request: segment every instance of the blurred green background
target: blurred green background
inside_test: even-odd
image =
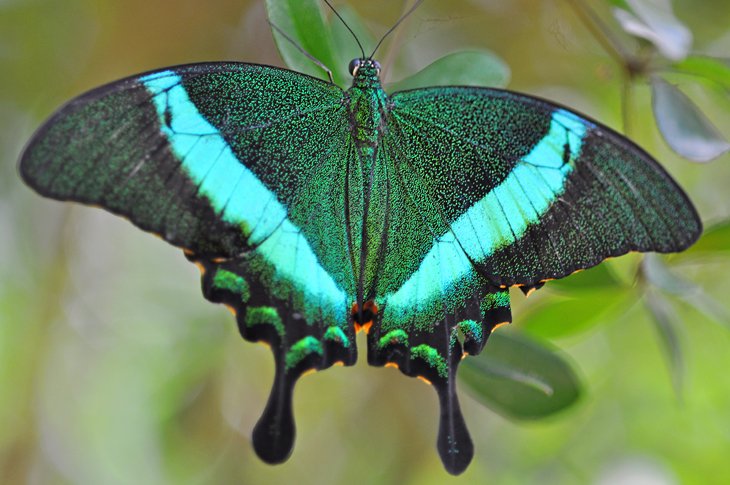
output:
[[[630,255],[604,264],[624,290],[583,283],[549,284],[527,300],[514,292],[514,325],[502,331],[526,334],[560,351],[583,383],[578,403],[548,419],[525,422],[505,419],[461,392],[462,406],[476,446],[476,459],[460,479],[445,474],[435,450],[438,402],[432,389],[391,369],[368,368],[364,354],[354,368],[337,367],[302,379],[294,402],[299,434],[293,456],[284,465],[272,467],[259,462],[250,446],[250,432],[265,403],[274,371],[269,350],[241,341],[230,313],[202,299],[197,271],[177,250],[105,212],[42,199],[21,184],[16,173],[17,157],[34,129],[61,103],[94,86],[145,70],[194,61],[233,60],[281,65],[266,19],[263,1],[123,0],[0,0],[0,483],[85,484],[146,483],[329,483],[425,484],[464,481],[471,483],[657,483],[730,483],[730,322],[724,318],[730,311],[730,230],[718,230],[704,249],[666,260],[673,271],[704,290],[671,300],[666,322],[656,324],[646,309],[635,278],[639,256]],[[450,52],[468,48],[489,48],[507,63],[513,75],[509,88],[548,97],[621,130],[621,71],[565,1],[427,0],[378,54],[393,61],[387,80],[396,81]],[[693,164],[667,149],[653,122],[648,86],[640,80],[630,103],[631,136],[662,162],[689,193],[707,226],[730,220],[730,157],[727,153],[710,164]],[[730,47],[730,8],[725,0],[676,0],[674,12],[693,32],[695,50],[727,57]],[[726,136],[730,133],[730,101],[710,96],[698,80],[681,75],[672,79],[700,106]],[[399,1],[350,2],[376,39],[392,25],[404,8]],[[592,2],[599,16],[618,31],[605,3]],[[355,45],[343,65],[358,54]]]

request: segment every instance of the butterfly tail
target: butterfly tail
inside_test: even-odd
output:
[[[286,368],[277,361],[276,373],[269,398],[265,408],[254,429],[252,435],[253,446],[256,453],[262,460],[270,464],[277,464],[286,461],[292,452],[295,439],[296,431],[292,407],[292,395],[296,379],[286,372]]]
[[[432,383],[438,394],[440,407],[439,429],[437,439],[437,449],[446,470],[453,475],[461,474],[468,466],[474,456],[474,447],[461,411],[456,390],[456,371],[461,358],[458,353],[454,353],[447,378],[443,380],[434,380]]]

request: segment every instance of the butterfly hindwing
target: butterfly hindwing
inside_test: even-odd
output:
[[[457,474],[462,472],[470,462],[473,454],[473,446],[461,412],[456,391],[456,378],[458,365],[466,355],[478,355],[483,348],[491,331],[497,326],[511,321],[508,289],[490,288],[483,278],[474,276],[472,281],[458,288],[460,281],[455,285],[444,288],[440,298],[431,297],[432,302],[423,302],[414,297],[411,305],[400,305],[396,302],[385,300],[381,316],[368,335],[368,364],[376,366],[396,367],[407,376],[421,378],[433,386],[439,397],[440,415],[437,448],[446,469],[451,473]],[[454,301],[450,306],[427,308],[418,305],[435,305],[444,301]],[[472,293],[464,297],[464,288]]]
[[[234,311],[241,334],[247,341],[267,343],[273,351],[275,364],[275,376],[267,406],[253,431],[253,446],[259,456],[268,463],[278,463],[287,459],[293,447],[295,435],[295,427],[292,409],[292,393],[297,380],[303,373],[327,368],[335,364],[350,365],[355,363],[357,356],[352,322],[348,314],[348,302],[344,294],[339,302],[308,302],[303,300],[312,296],[303,293],[284,279],[277,278],[276,269],[262,255],[254,251],[238,258],[220,263],[192,259],[201,267],[203,274],[203,292],[206,298],[215,303],[224,303]],[[311,286],[316,292],[317,282],[313,281]],[[303,309],[310,309],[310,314],[303,313]]]
[[[383,137],[377,147],[376,162],[369,177],[371,194],[368,209],[386,229],[370,248],[378,253],[375,272],[366,270],[367,287],[373,287],[375,309],[373,323],[368,332],[368,364],[376,366],[395,367],[408,376],[421,378],[433,385],[439,397],[440,413],[437,447],[446,468],[452,473],[462,473],[472,458],[473,446],[461,413],[456,392],[456,376],[458,365],[466,354],[476,355],[482,350],[492,329],[498,324],[511,321],[507,289],[496,288],[470,266],[468,260],[454,256],[461,249],[431,199],[409,167],[403,139],[398,132],[392,131]],[[436,253],[427,252],[434,245],[440,250]],[[472,160],[475,170],[479,170],[476,160]]]

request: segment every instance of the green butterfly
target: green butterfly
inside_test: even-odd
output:
[[[422,377],[436,388],[441,407],[437,447],[447,471],[458,475],[473,457],[473,446],[460,411],[455,388],[456,369],[463,356],[480,354],[492,329],[511,320],[508,288],[517,285],[526,293],[545,283],[630,251],[679,252],[695,242],[701,231],[700,219],[686,195],[650,155],[611,129],[548,101],[499,89],[450,86],[385,93],[379,81],[380,65],[365,54],[351,63],[352,86],[346,91],[329,82],[284,69],[245,63],[206,63],[167,68],[114,82],[78,97],[60,109],[34,135],[21,157],[20,172],[27,184],[46,197],[98,205],[184,249],[187,257],[201,267],[204,297],[233,307],[244,339],[269,343],[275,356],[276,376],[268,403],[252,435],[257,455],[271,464],[286,460],[293,446],[295,431],[291,405],[294,383],[305,372],[356,362],[355,331],[366,330],[370,365],[398,367],[405,375]]]

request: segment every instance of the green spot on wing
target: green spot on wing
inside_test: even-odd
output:
[[[314,336],[307,336],[294,344],[287,353],[285,357],[286,368],[290,369],[294,367],[311,354],[316,353],[322,356],[323,352],[323,348],[320,342]]]
[[[259,307],[247,308],[245,319],[245,323],[248,328],[257,325],[270,325],[274,327],[279,336],[285,336],[285,329],[280,317],[276,310],[274,308],[266,306]]]
[[[466,337],[481,342],[483,337],[483,330],[481,324],[473,320],[464,320],[459,323],[457,327],[460,332]]]
[[[484,298],[482,302],[481,308],[483,312],[484,312],[500,308],[510,307],[510,299],[509,292],[506,290],[493,293],[488,293]]]
[[[250,292],[248,284],[243,277],[224,269],[218,269],[213,280],[213,286],[217,289],[229,291],[238,295],[240,295],[241,301],[245,303],[250,299]]]
[[[380,338],[378,342],[378,348],[381,349],[389,345],[395,344],[399,344],[408,345],[408,335],[403,329],[397,329],[390,331]]]
[[[411,358],[420,358],[428,363],[428,365],[436,370],[440,376],[444,378],[448,377],[448,369],[446,361],[438,352],[436,349],[426,344],[421,344],[411,349]]]
[[[458,340],[462,345],[465,341],[470,340],[481,342],[483,337],[483,329],[481,324],[473,320],[467,319],[458,323],[452,330],[449,345],[453,348]]]
[[[350,342],[344,331],[340,328],[335,326],[330,326],[325,332],[324,336],[324,340],[331,341],[335,341],[341,344],[345,347],[350,347]]]

